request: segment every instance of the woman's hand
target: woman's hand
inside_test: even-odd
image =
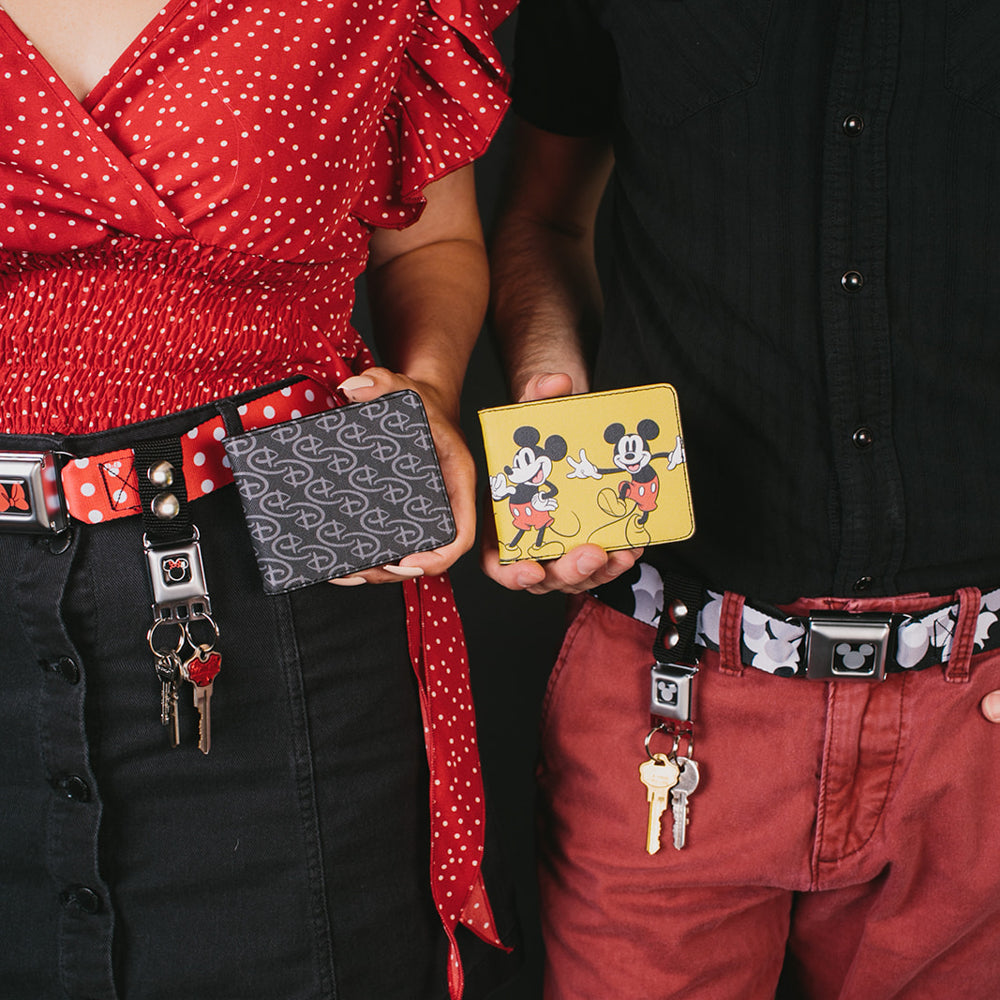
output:
[[[393,390],[415,388],[424,403],[457,528],[455,541],[438,549],[404,557],[396,567],[366,571],[335,582],[343,584],[398,582],[402,578],[442,573],[473,544],[475,532],[475,466],[459,427],[459,401],[467,361],[484,320],[488,291],[488,268],[476,204],[473,168],[468,165],[428,185],[423,192],[426,203],[419,221],[403,230],[376,230],[371,239],[367,283],[376,346],[385,367],[375,367],[348,379],[340,387],[351,401],[368,401]]]
[[[465,552],[471,548],[475,537],[475,471],[474,462],[458,424],[457,417],[434,387],[380,367],[374,367],[346,380],[339,388],[351,402],[366,402],[393,391],[412,389],[420,395],[427,415],[457,529],[455,540],[439,548],[406,556],[393,566],[368,570],[328,582],[340,585],[359,585],[363,583],[397,583],[402,579],[442,574]]]

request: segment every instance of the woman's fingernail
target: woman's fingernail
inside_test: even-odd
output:
[[[995,722],[1000,721],[1000,691],[994,691],[983,698],[982,707],[984,713],[989,720]]]
[[[424,570],[419,567],[404,567],[392,564],[381,566],[381,568],[394,575],[405,578],[416,578],[424,575]]]
[[[374,380],[367,376],[359,375],[355,375],[349,377],[338,385],[338,389],[342,392],[347,393],[358,389],[375,386]]]
[[[358,586],[367,583],[367,581],[363,576],[353,575],[326,581],[331,584],[341,586]]]

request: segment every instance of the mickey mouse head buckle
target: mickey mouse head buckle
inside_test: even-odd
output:
[[[885,613],[813,612],[806,622],[806,674],[809,679],[850,679],[883,680],[885,676],[894,615]]]

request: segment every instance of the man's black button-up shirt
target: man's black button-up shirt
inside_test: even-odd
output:
[[[605,324],[594,388],[668,380],[678,388],[698,528],[691,541],[650,551],[651,558],[719,586],[775,602],[807,596],[951,591],[962,585],[1000,586],[1000,411],[994,402],[1000,374],[1000,2],[969,0],[523,0],[514,63],[516,109],[538,127],[570,135],[610,134],[616,154]]]

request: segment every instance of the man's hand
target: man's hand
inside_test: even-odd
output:
[[[641,548],[608,552],[595,545],[585,544],[578,546],[559,558],[543,563],[525,560],[505,565],[500,564],[495,522],[491,512],[487,510],[482,522],[481,562],[484,572],[507,589],[528,591],[537,595],[557,590],[569,593],[579,593],[609,582],[631,567],[643,552]],[[519,401],[531,401],[572,394],[573,384],[571,377],[564,373],[543,373],[530,377]]]
[[[987,720],[994,723],[1000,723],[1000,690],[994,690],[987,694],[982,700],[980,704],[981,710]]]

